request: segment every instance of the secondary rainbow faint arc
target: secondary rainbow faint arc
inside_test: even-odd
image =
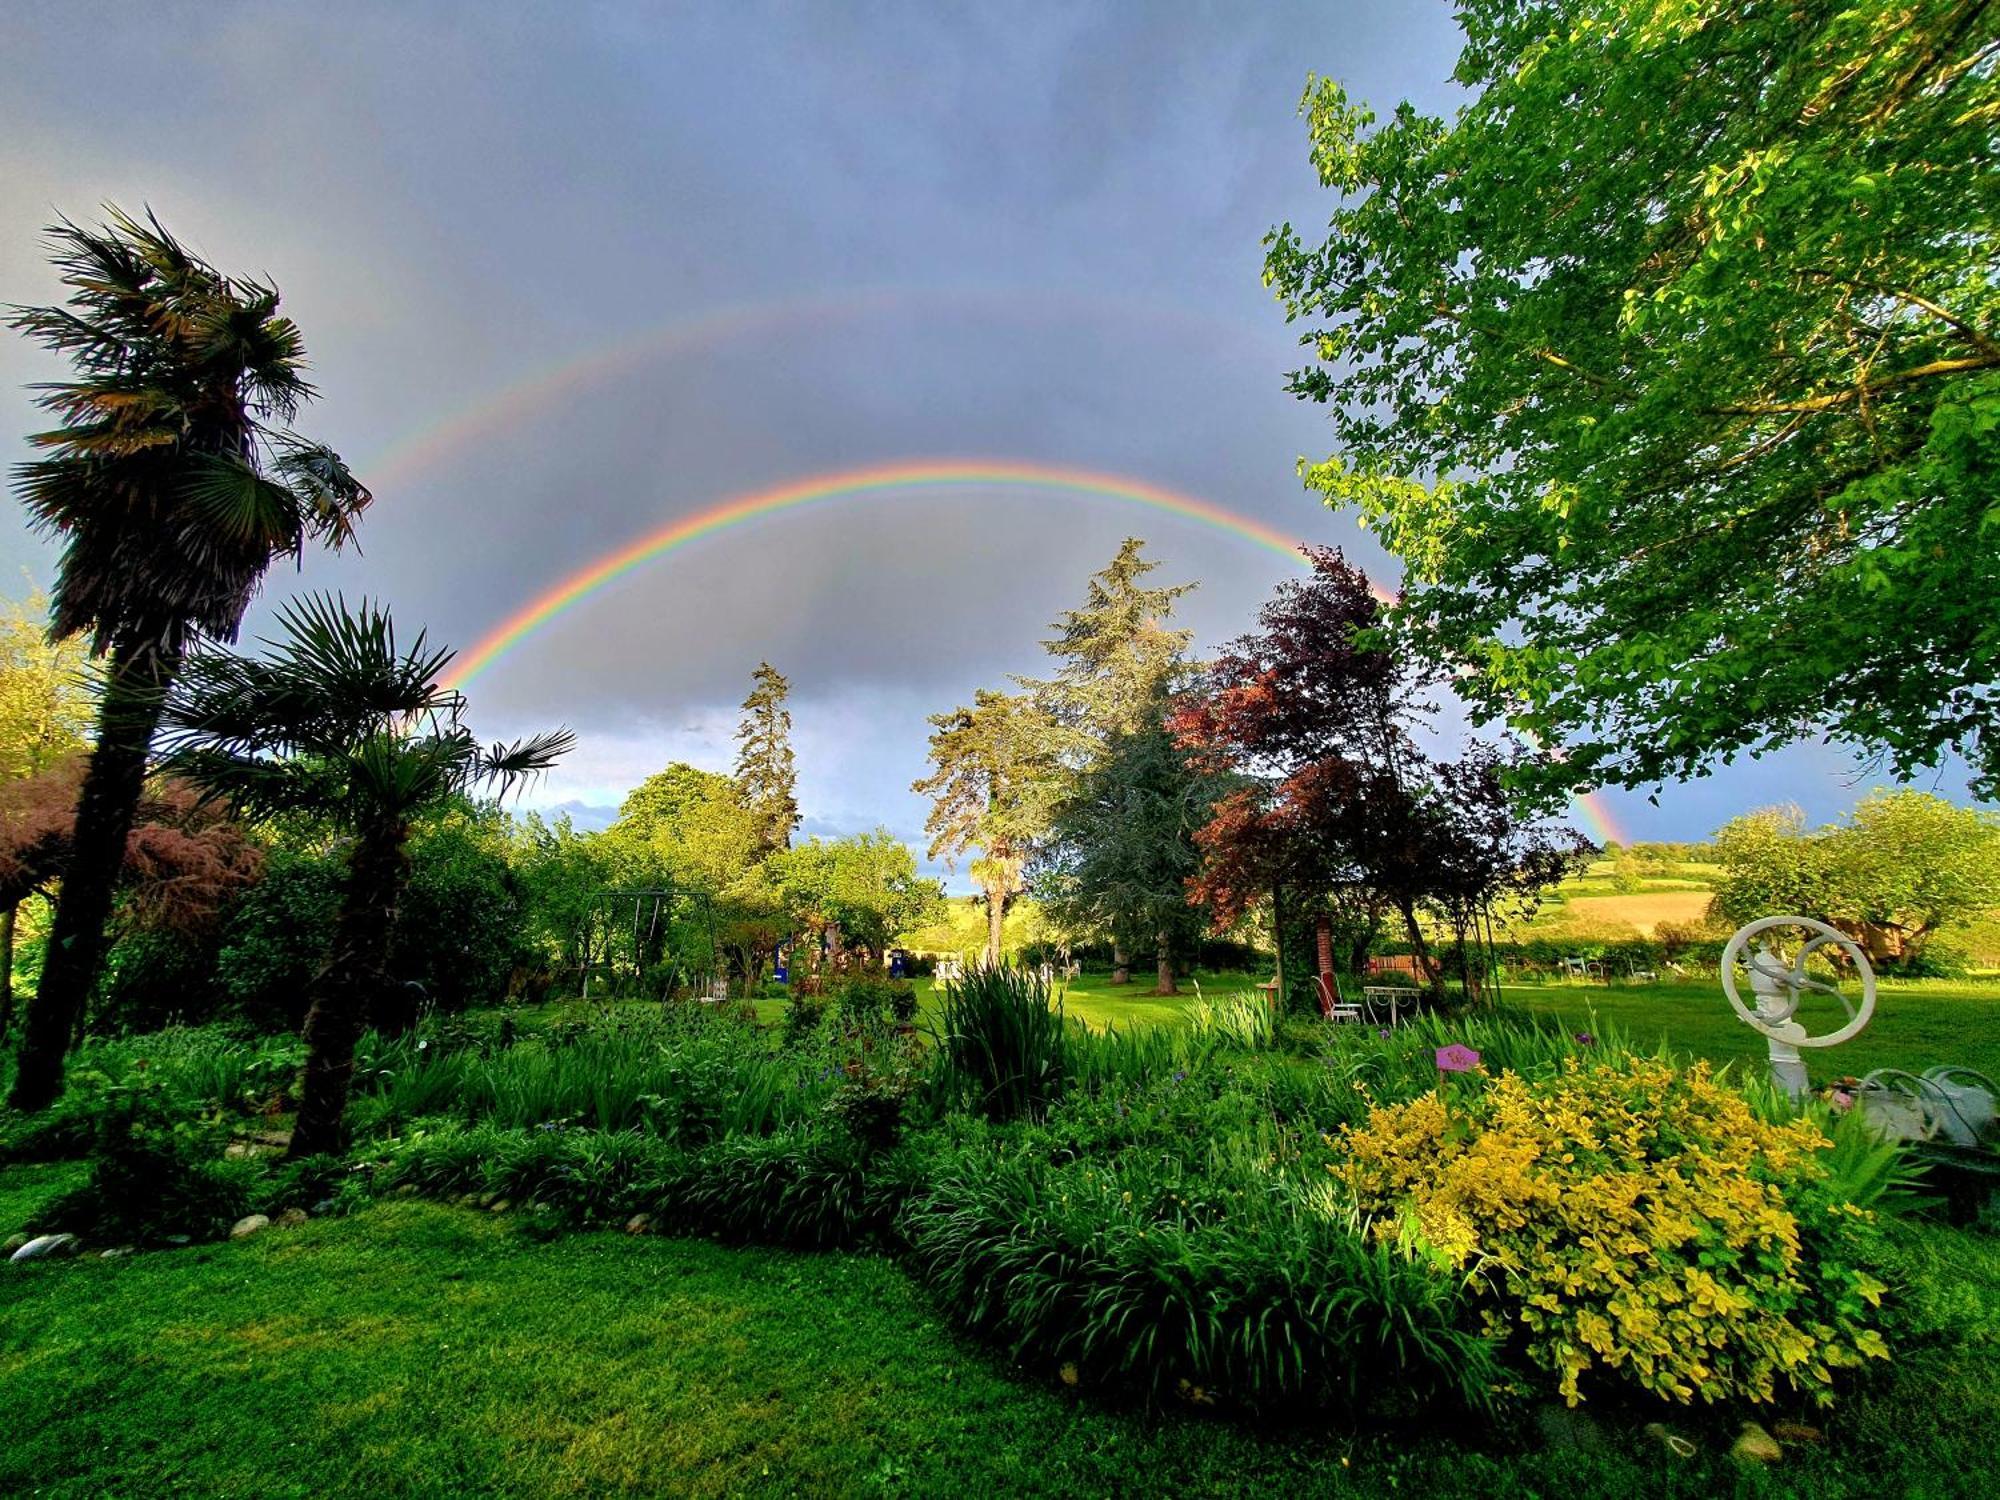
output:
[[[462,689],[520,642],[580,602],[648,562],[716,533],[769,516],[813,505],[883,493],[1002,485],[1078,494],[1137,505],[1219,529],[1303,565],[1300,542],[1266,524],[1206,501],[1133,478],[1076,468],[1009,461],[971,460],[922,460],[870,466],[818,474],[734,497],[643,535],[581,569],[517,610],[455,662],[445,679],[446,685]],[[1600,841],[1625,840],[1622,832],[1597,793],[1576,798],[1579,814]],[[1370,584],[1379,599],[1393,598],[1378,584]]]

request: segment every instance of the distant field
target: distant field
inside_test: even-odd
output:
[[[1661,922],[1697,924],[1704,916],[1712,897],[1707,889],[1686,890],[1650,890],[1632,894],[1581,895],[1566,900],[1562,907],[1552,909],[1551,916],[1586,922],[1630,925],[1643,936],[1651,937]],[[1528,924],[1530,932],[1538,924]]]

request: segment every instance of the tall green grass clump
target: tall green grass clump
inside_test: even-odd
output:
[[[1257,994],[1240,993],[1213,1000],[1201,994],[1188,1009],[1189,1023],[1197,1033],[1206,1034],[1246,1051],[1264,1051],[1275,1045],[1277,1038],[1277,1018],[1272,1006]]]
[[[1493,1348],[1477,1331],[1461,1277],[1402,1247],[1370,1238],[1323,1174],[1277,1171],[1241,1150],[1137,1150],[1064,1156],[1034,1139],[967,1138],[911,1203],[901,1222],[913,1267],[966,1324],[1023,1359],[1085,1382],[1156,1401],[1171,1397],[1271,1411],[1405,1411],[1431,1400],[1483,1406],[1499,1378]]]
[[[997,1121],[1040,1118],[1062,1092],[1068,1077],[1070,1036],[1060,1001],[1046,982],[1032,972],[1009,966],[977,970],[943,989],[935,1035],[940,1057],[937,1083],[949,1099]]]

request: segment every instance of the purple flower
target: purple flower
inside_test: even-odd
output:
[[[1593,1046],[1595,1040],[1593,1034],[1586,1032],[1576,1032],[1574,1036],[1575,1041],[1582,1046]]]
[[[1186,1070],[1177,1070],[1173,1075],[1173,1081],[1177,1083],[1186,1079],[1187,1075]]]
[[[1435,1055],[1436,1065],[1441,1072],[1452,1073],[1470,1072],[1478,1067],[1481,1059],[1478,1052],[1461,1044],[1454,1044],[1437,1049]]]
[[[1386,1040],[1391,1038],[1392,1034],[1391,1027],[1378,1027],[1378,1036],[1382,1039]]]

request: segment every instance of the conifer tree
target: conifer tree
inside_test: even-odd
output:
[[[743,714],[737,733],[736,781],[741,799],[753,815],[762,849],[766,855],[787,849],[801,818],[795,795],[796,778],[794,757],[790,742],[791,716],[785,705],[789,691],[788,680],[767,662],[761,662],[753,674],[753,687],[742,704]]]
[[[1060,785],[1049,799],[1057,822],[1044,859],[1052,893],[1078,921],[1095,919],[1114,943],[1114,984],[1128,981],[1126,954],[1135,937],[1160,945],[1160,987],[1169,992],[1172,986],[1167,934],[1180,924],[1157,921],[1163,901],[1179,901],[1180,894],[1153,881],[1141,897],[1130,875],[1130,837],[1121,834],[1116,841],[1124,850],[1115,860],[1105,848],[1083,847],[1111,827],[1099,815],[1111,787],[1137,794],[1127,775],[1142,768],[1155,778],[1171,770],[1158,756],[1131,753],[1159,730],[1183,672],[1192,632],[1168,626],[1174,605],[1197,585],[1151,586],[1146,579],[1161,565],[1143,556],[1144,541],[1127,536],[1112,560],[1089,580],[1084,606],[1066,612],[1052,625],[1053,636],[1042,643],[1057,663],[1053,678],[1021,683],[1036,696],[1056,738]],[[1192,857],[1191,829],[1149,817],[1142,826],[1172,846],[1152,849],[1139,865],[1156,873],[1177,868]],[[1179,786],[1169,801],[1196,793]]]

